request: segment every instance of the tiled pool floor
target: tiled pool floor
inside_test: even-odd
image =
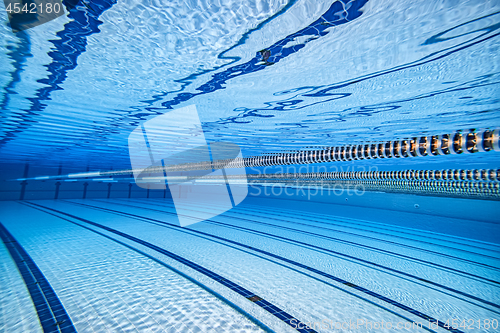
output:
[[[304,211],[297,211],[245,203],[224,214],[186,228],[179,227],[172,202],[165,199],[110,199],[105,200],[56,200],[0,203],[0,222],[5,228],[0,254],[1,262],[0,286],[2,294],[0,322],[6,332],[30,332],[43,331],[39,322],[40,310],[33,304],[44,300],[34,299],[17,267],[26,261],[14,262],[8,249],[10,243],[4,234],[9,234],[31,259],[54,291],[76,330],[80,332],[106,332],[127,331],[150,332],[241,332],[265,330],[290,333],[310,322],[316,332],[335,332],[335,324],[358,323],[341,331],[370,332],[367,323],[390,322],[393,327],[403,322],[399,329],[385,327],[376,331],[471,331],[446,327],[446,321],[453,319],[479,321],[500,319],[500,274],[500,245],[406,227]],[[423,329],[404,329],[404,323],[421,322]],[[194,212],[210,208],[193,207]],[[64,324],[54,325],[55,331]],[[496,331],[482,327],[481,331]]]

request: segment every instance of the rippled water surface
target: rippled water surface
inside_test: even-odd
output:
[[[201,2],[118,1],[92,1],[85,15],[71,14],[23,32],[13,33],[7,25],[6,13],[2,12],[0,55],[1,66],[0,83],[3,87],[0,104],[2,108],[0,140],[2,158],[14,161],[29,161],[42,164],[71,163],[99,167],[129,168],[126,137],[141,122],[179,107],[196,104],[208,140],[228,140],[241,145],[244,155],[314,146],[322,146],[404,137],[410,135],[442,134],[462,129],[491,127],[499,124],[499,45],[500,3],[496,1],[343,1],[249,1]]]
[[[498,222],[500,183],[498,133],[500,126],[500,0],[326,0],[183,0],[63,0],[63,4],[78,3],[71,11],[49,22],[24,31],[13,32],[2,7],[0,17],[0,331],[17,332],[371,332],[497,332],[500,319],[500,230]],[[346,162],[344,149],[333,163],[311,164],[322,153],[339,152],[322,148],[461,132],[461,140],[413,142],[410,158],[386,158],[386,150],[371,148],[378,157]],[[325,320],[346,325],[357,320],[392,323],[394,327],[347,329],[316,327]],[[185,154],[179,133],[187,128],[194,139],[207,138]],[[268,153],[301,151],[284,170],[282,160],[266,160]],[[193,164],[201,169],[190,174],[170,161],[198,162],[217,159],[215,164]],[[146,168],[169,159],[168,176]],[[290,318],[315,325],[315,330],[295,330]],[[424,329],[400,328],[396,324],[424,323]],[[239,146],[243,157],[261,155],[242,167]],[[196,106],[203,130],[196,128],[197,120],[192,105]],[[164,136],[156,143],[155,130]],[[461,328],[449,327],[455,319]]]

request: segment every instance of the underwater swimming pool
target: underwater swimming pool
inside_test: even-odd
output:
[[[499,51],[500,3],[496,1],[405,1],[359,0],[221,1],[5,0],[1,28],[0,199],[0,332],[449,332],[497,332],[500,319],[500,126]],[[35,16],[14,12],[14,3],[39,5]],[[61,14],[43,17],[41,10],[60,4]]]

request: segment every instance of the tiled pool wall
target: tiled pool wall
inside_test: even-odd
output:
[[[168,191],[149,190],[138,187],[134,184],[123,182],[109,182],[95,181],[88,179],[81,181],[66,181],[62,180],[58,181],[50,180],[14,181],[10,180],[26,177],[34,177],[46,175],[55,175],[82,171],[82,168],[62,168],[37,167],[36,165],[18,164],[1,165],[2,172],[0,179],[0,200],[34,200],[57,199],[106,198],[164,198],[170,195]]]

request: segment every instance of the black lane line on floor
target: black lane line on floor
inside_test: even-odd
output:
[[[224,238],[193,230],[191,230],[174,225],[170,225],[164,222],[158,223],[143,220],[139,218],[131,217],[127,217],[162,227],[168,228],[213,242],[220,244],[251,255],[278,265],[325,284],[342,292],[350,295],[388,312],[403,319],[408,322],[413,323],[411,319],[404,316],[388,308],[374,302],[355,293],[348,291],[317,277],[306,273],[302,271],[270,259],[234,246],[229,245],[226,243],[233,243],[242,247],[246,247],[251,250],[255,248],[238,243]],[[249,317],[249,319],[268,332],[273,332],[269,328],[235,304],[225,298],[196,280],[172,267],[156,258],[129,245],[107,235],[58,215],[37,207],[29,206],[32,208],[79,226],[107,238],[136,252],[147,257],[179,274],[220,299],[239,311],[245,316]],[[433,333],[437,333],[429,328],[423,327],[423,329]],[[214,240],[209,238],[216,238],[222,241]],[[203,234],[204,236],[197,235],[193,233]],[[258,295],[252,298],[260,298]],[[470,303],[477,306],[481,306],[474,303]],[[258,250],[265,254],[265,251]],[[482,308],[491,311],[489,308]]]
[[[358,243],[320,234],[302,230],[278,225],[270,223],[262,222],[244,218],[238,218],[238,220],[245,221],[252,223],[290,231],[314,237],[321,238],[341,243],[344,243],[353,246],[367,249],[370,251],[381,252],[390,256],[404,258],[402,259],[418,262],[431,267],[437,267],[438,269],[450,271],[454,273],[462,274],[475,279],[484,281],[500,286],[500,282],[477,275],[439,264],[429,261],[390,251],[371,246]],[[191,211],[200,212],[199,210],[191,209]],[[218,223],[224,223],[222,222],[218,222],[211,220],[211,222]],[[230,218],[222,216],[219,218]],[[232,225],[230,226],[237,227]]]
[[[320,226],[277,218],[272,217],[273,220],[315,228],[335,232],[351,235],[357,237],[364,238],[408,248],[418,251],[425,252],[438,256],[444,257],[474,265],[475,265],[495,270],[500,271],[500,268],[486,264],[467,259],[422,248],[419,247],[382,239],[378,238],[337,229],[328,228]],[[306,221],[322,224],[342,227],[355,230],[388,236],[396,238],[405,239],[410,241],[439,246],[445,248],[463,252],[492,259],[498,260],[499,258],[483,254],[441,245],[437,245],[432,243],[400,236],[393,235],[375,231],[364,230],[360,228],[356,228],[342,225],[314,220],[305,218]],[[269,216],[265,217],[250,213],[243,213],[235,211],[229,211],[224,213],[229,214],[248,215],[259,218],[269,218]],[[161,206],[149,203],[144,203],[154,206]],[[284,215],[274,214],[272,215],[284,217]],[[138,203],[138,201],[133,201]]]
[[[275,255],[269,252],[247,245],[221,237],[213,235],[203,232],[186,228],[160,221],[156,222],[145,220],[149,218],[141,218],[128,216],[127,213],[123,213],[119,214],[114,212],[110,212],[103,208],[89,206],[88,208],[123,216],[147,223],[185,233],[191,236],[198,237],[215,243],[220,244],[270,262],[325,284],[342,292],[350,295],[386,311],[413,324],[413,320],[382,305],[374,302],[355,293],[348,291],[315,276],[308,274],[303,271],[259,255],[239,248],[241,247],[281,260],[298,267],[303,268],[319,275],[320,271],[305,265],[299,264],[293,260],[285,259],[279,255]],[[45,211],[36,207],[31,207],[40,210],[46,213],[68,221],[67,219]],[[474,305],[485,309],[494,312],[493,310],[471,302],[468,302]],[[348,283],[342,285],[345,288],[351,288],[352,284]],[[323,277],[329,278],[329,274],[325,273],[320,275]],[[425,327],[422,328],[430,332],[436,332],[432,330]],[[226,243],[237,245],[235,246],[229,245]],[[213,238],[220,240],[221,241],[214,240]],[[71,203],[69,200],[65,202]],[[467,301],[459,298],[460,300]]]
[[[434,263],[426,260],[420,259],[390,251],[341,239],[339,238],[327,236],[307,231],[276,225],[271,223],[261,222],[243,218],[238,218],[238,220],[254,223],[294,232],[314,237],[321,238],[347,244],[353,246],[367,249],[371,251],[380,252],[395,257],[418,262],[424,265],[438,269],[449,271],[453,274],[454,273],[465,275],[468,277],[473,278],[482,282],[486,281],[493,284],[497,287],[500,285],[499,281],[492,280],[481,276],[443,265]],[[251,229],[241,227],[226,223],[216,221],[212,219],[208,219],[209,223],[214,223],[229,226],[235,228],[239,228],[269,235],[269,234]],[[379,265],[379,267],[383,267],[390,270],[418,279],[418,280],[427,282],[428,281],[414,276],[410,274],[401,272],[385,266]],[[338,252],[334,252],[340,255],[354,258],[354,257]],[[442,285],[431,282],[434,285],[443,287]],[[368,261],[364,261],[374,265],[378,265]],[[229,217],[220,216],[220,218],[231,218]],[[195,212],[198,210],[192,209],[190,210]],[[500,304],[496,306],[500,309]],[[362,260],[364,259],[356,258],[358,260]],[[146,208],[153,211],[154,209]],[[288,237],[284,239],[290,240]],[[455,289],[447,289],[452,291]]]
[[[315,220],[311,220],[309,216],[302,214],[295,214],[302,218],[306,217],[310,221],[323,224],[339,226],[343,227],[377,234],[386,235],[398,238],[406,239],[422,243],[441,247],[463,252],[484,256],[491,257],[498,260],[498,257],[491,256],[471,251],[442,244],[438,244],[422,240],[405,237],[398,235],[384,233],[380,231],[376,231],[362,228],[360,227],[367,227],[377,229],[373,225],[371,226],[365,221],[347,218],[345,222],[338,219],[325,217],[326,220],[331,222],[324,222]],[[445,242],[448,243],[460,245],[464,245],[465,244],[451,240],[449,235],[441,234],[443,235],[433,234],[421,229],[419,233],[425,233],[426,238],[429,235],[435,239],[442,240],[444,236],[446,238]],[[469,244],[466,245],[471,248],[497,253],[500,253],[500,250],[493,249]],[[400,234],[420,237],[417,232],[413,233],[398,230],[394,231]],[[386,225],[380,224],[379,229],[382,229],[382,226],[389,228],[397,227],[404,228],[399,226],[391,225]],[[345,223],[349,221],[349,225],[345,225],[337,223],[332,223],[335,222]],[[288,216],[274,213],[274,215],[281,216],[286,218]],[[359,226],[360,228],[352,227],[351,225]],[[249,210],[249,208],[244,208],[245,210]],[[461,241],[467,241],[465,238]],[[361,222],[366,222],[366,224],[360,223]],[[495,244],[491,244],[492,246],[496,246]]]
[[[392,228],[396,226],[376,222],[369,223],[368,221],[350,218],[346,217],[345,219],[349,222],[349,225],[356,225],[362,227],[367,227],[376,229],[376,225],[379,229],[385,228]],[[426,236],[435,237],[433,238],[441,239],[447,235],[432,232],[423,230],[417,230],[410,228],[398,226],[399,230],[394,231],[398,233],[413,236],[418,236],[416,232],[427,232]],[[275,213],[275,212],[268,209],[264,212],[277,216],[288,218],[290,215],[294,217],[309,218],[309,221],[320,223],[330,224],[330,223],[313,220],[310,219],[311,215],[302,214],[298,211],[294,211],[286,210],[287,215]],[[462,242],[462,243],[446,238],[446,242],[460,245],[464,245],[463,242],[468,241],[472,241],[479,244],[500,248],[500,246],[493,243],[489,243],[473,239],[459,238]],[[256,208],[262,212],[262,207],[247,203],[239,204],[237,209],[249,212],[254,212]],[[346,223],[346,221],[339,220],[330,216],[314,212],[315,218],[320,218],[324,220]],[[487,248],[479,246],[467,244],[468,247],[476,248],[482,250],[500,253],[500,250],[496,249]],[[467,250],[429,242],[429,244],[448,248],[460,251],[468,252]],[[159,203],[162,203],[161,199],[154,198],[149,200]],[[138,199],[132,199],[129,201],[134,201],[139,203],[145,201]],[[333,225],[338,225],[343,227],[356,229],[348,226],[331,223]],[[401,229],[410,230],[414,230],[415,233],[402,231]],[[375,231],[359,229],[368,232],[381,233]],[[425,243],[427,242],[416,239],[414,241]],[[456,239],[456,236],[449,236],[447,237]],[[400,237],[396,235],[386,234],[395,237]],[[482,255],[482,254],[470,251],[472,253]],[[498,259],[498,256],[493,258]]]
[[[32,299],[44,333],[54,332],[69,333],[77,332],[71,320],[53,289],[40,270],[29,255],[4,226],[0,221],[0,237],[8,250],[18,269],[23,279]]]
[[[318,226],[311,224],[303,223],[296,221],[291,221],[273,217],[272,219],[278,221],[306,226],[355,236],[391,244],[433,254],[476,265],[500,271],[500,267],[498,267],[459,257],[419,247],[387,240],[375,237],[359,234],[352,232]],[[300,217],[304,220],[315,223],[331,226],[333,226],[362,231],[363,232],[403,239],[419,243],[427,244],[474,255],[490,259],[499,260],[498,255],[497,257],[489,255],[466,250],[430,242],[387,233],[348,226],[336,223],[320,221],[313,219],[309,216],[305,217]],[[262,217],[254,213],[250,213],[248,209],[240,208],[246,212],[229,211],[224,214],[248,215],[256,217]],[[284,215],[268,212],[265,212],[279,217],[286,218],[288,217]],[[483,250],[493,252],[498,252],[494,250],[481,248]],[[160,206],[150,203],[146,203],[151,205]]]
[[[73,224],[104,237],[144,256],[167,268],[168,269],[185,278],[222,301],[237,311],[252,322],[261,328],[266,332],[270,333],[275,332],[250,314],[232,302],[203,284],[191,277],[171,266],[147,253],[107,235],[91,228],[66,218],[37,207],[26,205],[42,212]]]
[[[416,229],[397,225],[385,224],[381,222],[370,222],[370,221],[346,217],[347,220],[355,225],[364,226],[368,225],[369,226],[379,226],[379,228],[391,228],[396,227],[400,230],[394,230],[399,233],[410,235],[418,235],[415,233],[420,233],[424,232],[431,238],[441,239],[443,237],[451,238],[445,241],[462,246],[464,241],[473,242],[478,245],[473,245],[468,244],[467,246],[484,250],[500,253],[500,245],[493,243],[470,238],[460,237],[461,236],[447,235],[442,233],[426,230]],[[315,215],[327,220],[338,221],[330,216],[320,213],[314,213]],[[297,211],[297,213],[291,211],[287,208],[287,213],[302,217],[307,216]],[[245,205],[250,206],[246,209],[251,209],[254,204],[245,203]],[[495,247],[497,249],[486,248],[479,245]],[[442,216],[443,218],[454,219],[450,217]],[[268,207],[267,211],[272,211]],[[402,232],[401,229],[407,230]]]
[[[167,256],[201,273],[219,283],[248,299],[265,310],[301,333],[318,333],[314,330],[305,328],[301,329],[299,327],[306,327],[306,324],[279,308],[250,291],[212,271],[205,268],[193,262],[155,245],[130,235],[92,221],[81,218],[71,214],[30,202],[27,202],[26,204],[40,207],[72,218],[97,227],[125,238],[149,248],[157,252]]]
[[[491,302],[480,298],[440,284],[394,269],[385,266],[352,256],[344,254],[338,252],[295,240],[267,233],[241,227],[239,227],[216,221],[210,219],[205,221],[207,223],[221,225],[228,228],[238,229],[243,229],[244,232],[254,233],[258,235],[263,235],[283,240],[286,242],[294,243],[303,245],[339,255],[358,261],[403,275],[417,280],[452,292],[500,309],[500,305]],[[112,212],[116,214],[121,214],[124,216],[131,216],[170,225],[167,223],[162,221],[144,217],[133,214],[113,210],[70,201],[64,201],[72,204],[84,206],[95,209]],[[111,202],[113,204],[142,209],[175,215],[175,213],[143,207]],[[490,311],[497,313],[498,312],[488,308],[484,308]],[[179,226],[171,225],[171,226],[180,228]],[[213,235],[207,234],[213,237],[219,237]],[[470,303],[477,306],[481,306],[474,303]],[[197,231],[193,229],[188,229],[191,231]],[[223,238],[221,238],[227,241],[231,241]],[[248,246],[243,244],[242,244],[242,246]],[[468,302],[466,300],[460,299],[462,300]]]
[[[498,260],[498,257],[488,255],[471,251],[442,244],[436,244],[431,242],[418,239],[415,239],[397,235],[361,228],[361,227],[377,229],[373,226],[365,225],[359,222],[361,221],[348,218],[345,222],[328,216],[323,219],[331,222],[325,222],[311,219],[311,216],[297,213],[294,217],[301,216],[299,217],[312,222],[323,224],[338,226],[350,229],[394,237],[422,243],[450,249],[452,250],[470,253],[475,255],[488,257]],[[437,236],[439,235],[431,235],[436,239],[443,240],[443,237],[447,237],[445,242],[454,244],[463,245],[465,244],[453,241],[446,235]],[[496,253],[500,253],[500,251],[498,250],[467,244],[467,246],[473,248]],[[405,235],[418,236],[416,233],[405,232],[400,230],[395,230],[395,232]],[[265,212],[276,216],[287,217],[286,215],[278,214],[269,211]],[[347,220],[350,225],[345,225],[337,223],[332,223],[335,222],[346,223]],[[386,225],[387,228],[391,228],[396,227],[393,225]],[[242,210],[248,211],[251,209],[242,207]],[[360,228],[352,227],[351,225],[361,226]],[[421,230],[421,232],[426,232],[425,230]],[[496,246],[495,244],[491,244],[492,246]],[[428,236],[427,232],[425,236]]]
[[[450,327],[446,327],[445,322],[438,321],[432,317],[421,312],[377,293],[371,291],[365,288],[349,282],[342,279],[308,266],[280,256],[266,251],[262,250],[243,244],[205,233],[191,229],[188,230],[201,234],[204,234],[211,237],[216,238],[239,245],[281,260],[305,269],[340,283],[344,285],[381,300],[421,318],[429,322],[436,323],[441,327],[451,332],[458,333],[465,333],[457,329],[454,329]],[[129,213],[126,213],[110,209],[104,208],[68,201],[65,202],[88,207],[96,210],[112,212],[118,215],[129,217],[131,217],[142,220],[148,220],[165,225],[178,228],[182,228],[184,227],[177,226],[161,221]],[[56,210],[47,207],[41,206],[42,207],[56,211]],[[165,213],[177,215],[169,212],[163,212]],[[63,214],[68,214],[59,211],[57,211]]]
[[[362,206],[356,205],[351,205],[352,209],[361,208],[369,208],[373,209],[382,210],[398,213],[417,214],[422,215],[426,215],[430,217],[435,217],[436,215],[434,213],[428,214],[422,212],[416,213],[402,211],[387,209],[371,207]],[[267,199],[278,200],[285,200],[283,199],[270,196],[268,196],[264,197]],[[303,202],[303,199],[297,199],[287,198],[286,200],[301,202]],[[460,219],[456,217],[443,216],[439,216],[437,217],[452,219]],[[329,204],[329,203],[317,201],[312,201],[312,203],[321,204]],[[495,222],[481,221],[481,223],[495,224],[499,224]],[[337,204],[331,203],[331,204],[339,206],[341,206],[341,204]],[[419,195],[414,193],[410,193],[410,195]],[[399,194],[405,194],[400,192],[399,192]],[[500,36],[500,33],[496,34]],[[497,202],[497,199],[493,200]],[[472,220],[468,219],[466,220],[470,221]],[[471,200],[475,200],[473,199],[468,199]],[[464,199],[465,201],[465,198],[461,198]],[[396,194],[398,194],[397,191]],[[255,197],[258,198],[260,197]],[[477,199],[480,200],[482,199]]]

